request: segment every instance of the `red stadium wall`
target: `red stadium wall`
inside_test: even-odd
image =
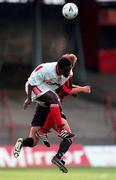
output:
[[[99,71],[103,73],[116,73],[116,50],[107,50],[101,49],[99,52]]]
[[[108,8],[104,9],[100,9],[99,14],[99,23],[101,27],[102,31],[103,31],[101,36],[105,35],[104,36],[103,40],[104,42],[102,47],[99,51],[99,71],[102,73],[116,73],[116,48],[115,37],[116,21],[116,9],[111,8]],[[104,35],[103,33],[104,31]]]

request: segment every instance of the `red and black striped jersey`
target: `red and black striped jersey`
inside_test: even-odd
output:
[[[56,94],[57,93],[59,97],[61,102],[62,102],[62,101],[64,97],[65,96],[69,95],[72,89],[72,78],[69,78],[61,87],[56,90]]]

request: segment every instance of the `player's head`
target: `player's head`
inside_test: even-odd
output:
[[[68,54],[65,54],[61,57],[64,57],[70,59],[73,65],[73,67],[74,67],[77,61],[77,56],[71,53],[66,53]]]
[[[58,61],[58,68],[59,74],[63,75],[64,77],[68,77],[70,73],[70,69],[71,70],[73,66],[71,60],[70,59],[65,57],[61,57]]]

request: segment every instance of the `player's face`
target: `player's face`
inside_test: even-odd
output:
[[[71,68],[72,68],[72,65],[68,66],[66,66],[62,69],[61,70],[61,74],[65,77],[67,78],[69,76]]]

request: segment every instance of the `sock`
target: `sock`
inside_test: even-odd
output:
[[[24,138],[22,146],[31,147],[33,147],[34,142],[33,138],[29,137],[25,139]]]
[[[56,155],[57,158],[60,159],[61,159],[63,155],[67,152],[72,143],[72,140],[70,139],[64,139],[60,144],[59,150],[58,151]]]
[[[58,104],[51,104],[50,109],[50,111],[52,118],[54,121],[57,127],[59,128],[63,126],[61,115],[60,108]]]
[[[43,130],[47,130],[47,131],[51,129],[55,124],[56,126],[57,127],[59,132],[61,132],[62,128],[63,130],[63,125],[61,115],[60,108],[58,104],[51,104],[50,109],[50,111],[48,115],[47,119],[44,124],[42,128]]]
[[[56,124],[55,123],[52,118],[50,113],[49,113],[45,122],[41,129],[40,128],[39,132],[43,132],[44,130],[45,134],[47,132],[52,128],[54,128],[52,127]]]

